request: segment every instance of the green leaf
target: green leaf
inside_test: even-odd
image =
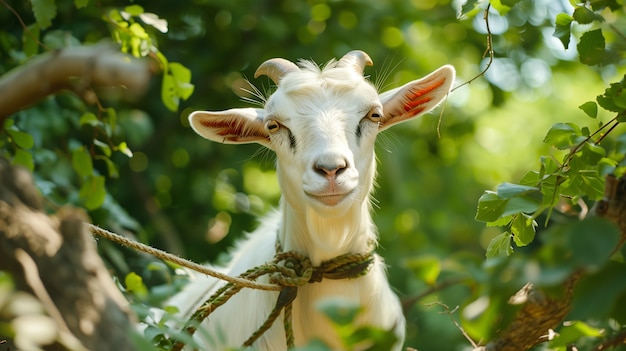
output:
[[[176,92],[176,83],[174,78],[172,75],[165,73],[163,77],[161,89],[161,95],[162,101],[166,108],[173,112],[177,110],[180,100]]]
[[[116,147],[117,151],[119,151],[130,158],[134,157],[133,156],[133,154],[129,147],[128,147],[126,142],[122,142]]]
[[[14,143],[19,147],[23,149],[29,149],[33,147],[34,145],[34,141],[33,137],[29,134],[15,129],[8,129],[7,132],[10,136]]]
[[[170,71],[163,75],[162,87],[161,92],[162,100],[165,106],[172,111],[177,111],[181,98],[185,100],[193,93],[194,87],[190,82],[191,80],[191,71],[180,63],[172,62],[168,65]]]
[[[490,0],[490,3],[493,8],[498,11],[498,13],[502,16],[506,15],[511,9],[512,6],[516,4],[520,0]]]
[[[575,321],[567,324],[560,328],[556,337],[549,342],[549,348],[551,349],[559,347],[564,348],[574,343],[583,337],[591,337],[598,338],[605,335],[605,330],[594,328],[581,321]]]
[[[141,297],[147,297],[148,291],[140,276],[133,272],[127,274],[124,281],[127,290]]]
[[[532,186],[539,184],[541,180],[540,173],[537,171],[528,171],[519,181],[520,186],[521,185],[525,185]]]
[[[595,11],[599,11],[607,7],[608,7],[613,11],[615,11],[621,9],[623,5],[618,4],[616,0],[593,0],[595,1],[590,1],[591,8]]]
[[[577,48],[579,55],[579,59],[581,63],[592,66],[603,63],[606,55],[605,46],[605,39],[600,28],[596,30],[588,31],[581,36],[580,41],[577,46]]]
[[[489,222],[486,222],[486,226],[489,227],[499,227],[508,226],[514,217],[512,215],[508,215],[506,216],[502,216],[497,219],[497,220]]]
[[[34,161],[32,155],[28,152],[24,150],[20,149],[17,149],[14,156],[12,160],[12,164],[17,165],[24,167],[30,171],[34,171]]]
[[[603,95],[598,96],[596,100],[600,106],[607,110],[614,112],[621,112],[626,110],[626,74],[623,79],[618,83],[612,83],[605,91]]]
[[[181,98],[185,100],[191,95],[194,89],[194,85],[190,84],[191,80],[191,72],[188,68],[177,62],[170,62],[169,65],[169,69],[172,75],[176,81],[178,86],[178,93]]]
[[[496,194],[497,194],[499,198],[503,199],[507,199],[518,196],[525,193],[532,192],[538,192],[539,188],[532,186],[528,186],[516,184],[506,182],[501,184],[497,188]]]
[[[104,157],[103,159],[105,162],[107,166],[108,173],[110,178],[118,178],[119,176],[119,172],[117,167],[108,157]]]
[[[508,200],[504,200],[498,197],[496,193],[490,191],[486,191],[478,200],[477,212],[475,216],[476,220],[484,222],[492,222],[498,220],[501,216],[504,210]]]
[[[110,145],[99,140],[95,139],[94,142],[95,145],[104,153],[106,157],[110,157],[112,153],[111,147],[109,146]]]
[[[521,213],[515,217],[511,224],[511,231],[513,235],[513,239],[517,246],[523,247],[529,244],[534,240],[536,223],[534,221],[530,216]]]
[[[79,121],[80,126],[84,125],[97,126],[101,123],[99,119],[93,113],[89,112],[87,112],[82,115]]]
[[[593,118],[597,118],[598,108],[597,103],[592,101],[589,101],[579,106],[579,110],[580,109],[586,113],[589,117]]]
[[[142,7],[139,5],[132,5],[124,7],[124,11],[126,12],[132,16],[137,16],[143,13],[144,11],[143,7]]]
[[[573,19],[569,14],[561,13],[556,16],[555,28],[553,36],[559,39],[562,43],[565,49],[567,49],[569,45],[571,36],[571,23]]]
[[[505,216],[512,215],[520,213],[532,213],[539,209],[541,205],[542,201],[542,196],[540,192],[531,194],[531,196],[522,196],[509,199],[506,204],[501,216]]]
[[[339,326],[345,326],[351,324],[356,319],[357,315],[361,312],[362,308],[359,304],[349,299],[338,297],[331,298],[325,298],[316,303],[316,308],[330,318],[333,323]]]
[[[83,8],[87,6],[89,2],[89,0],[74,0],[75,7],[78,9],[79,9]]]
[[[598,176],[581,176],[582,183],[580,187],[584,195],[590,199],[595,201],[600,200],[604,197],[605,181]]]
[[[583,6],[577,7],[574,11],[573,16],[574,20],[581,24],[588,24],[594,21],[604,22],[604,18],[600,15]]]
[[[606,150],[602,146],[588,142],[583,144],[581,151],[581,155],[580,160],[586,163],[587,169],[596,166],[598,162],[606,156]]]
[[[57,13],[57,8],[55,0],[31,0],[32,10],[39,28],[44,29],[52,25],[52,20],[56,17]]]
[[[83,146],[76,149],[72,152],[72,163],[73,167],[78,174],[82,177],[87,177],[92,175],[93,171],[93,165],[91,155],[87,149]]]
[[[572,146],[575,137],[582,135],[580,128],[576,124],[572,123],[555,123],[548,132],[546,136],[543,141],[548,144],[552,145],[559,149],[566,149]]]
[[[129,29],[132,35],[133,35],[138,38],[143,39],[148,39],[149,37],[147,33],[143,27],[138,23],[134,23],[130,25]]]
[[[79,195],[81,199],[83,199],[85,207],[89,210],[94,210],[100,207],[104,202],[106,196],[105,181],[104,176],[94,176],[92,175],[84,182],[80,190]]]
[[[38,54],[39,48],[40,30],[39,26],[35,23],[36,24],[29,25],[24,32],[22,36],[23,48],[24,53],[27,57],[31,57]]]
[[[486,258],[505,257],[509,256],[513,253],[513,249],[511,245],[511,233],[505,232],[500,234],[491,240],[486,251]]]
[[[113,108],[107,108],[106,110],[107,116],[107,120],[110,127],[111,133],[112,134],[107,134],[110,136],[114,133],[117,127],[117,113],[115,109]]]
[[[473,17],[481,11],[480,2],[480,0],[468,0],[462,5],[460,15],[461,18],[471,18]]]

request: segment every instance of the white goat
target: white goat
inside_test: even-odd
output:
[[[309,61],[300,61],[298,65],[283,59],[270,59],[260,66],[254,77],[267,74],[277,85],[277,89],[267,100],[263,109],[240,108],[217,112],[194,111],[189,118],[192,128],[204,138],[221,143],[259,143],[277,154],[276,167],[282,195],[279,209],[263,221],[259,228],[237,247],[226,273],[235,275],[272,260],[276,253],[275,242],[279,242],[284,251],[295,251],[308,256],[314,265],[347,253],[367,253],[377,241],[377,231],[370,214],[371,207],[369,198],[375,175],[374,145],[377,134],[395,124],[414,118],[431,110],[446,97],[456,74],[452,66],[443,66],[426,77],[379,95],[374,86],[363,77],[364,66],[373,64],[368,55],[361,51],[352,51],[337,61],[331,61],[322,68]],[[399,300],[388,285],[383,260],[376,256],[367,273],[357,278],[336,280],[325,279],[299,287],[293,306],[292,319],[296,347],[316,338],[321,339],[338,351],[342,348],[329,320],[315,308],[316,302],[327,297],[339,297],[351,300],[364,308],[357,321],[358,325],[370,325],[394,331],[399,339],[394,349],[399,351],[404,341],[405,322]],[[198,336],[207,349],[216,350],[240,346],[263,322],[276,304],[278,293],[245,288],[213,313],[199,328],[206,337]],[[203,277],[193,282],[170,302],[187,318],[219,287],[213,278]],[[253,344],[256,349],[274,351],[287,348],[281,320],[277,322]],[[265,276],[259,282],[269,282]]]

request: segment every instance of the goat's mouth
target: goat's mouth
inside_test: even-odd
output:
[[[337,205],[345,199],[351,194],[352,194],[353,190],[343,193],[316,193],[304,192],[307,196],[320,202],[328,206],[332,207]]]

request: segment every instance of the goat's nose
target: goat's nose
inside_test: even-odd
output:
[[[335,162],[327,162],[319,161],[314,164],[314,171],[323,176],[335,176],[340,174],[347,169],[347,162],[344,158]]]

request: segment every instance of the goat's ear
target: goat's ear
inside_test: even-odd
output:
[[[203,137],[210,140],[221,143],[230,143],[235,144],[256,142],[268,146],[269,144],[269,136],[264,125],[264,119],[265,111],[262,109],[246,108],[240,108],[216,112],[206,111],[197,111],[190,114],[189,118],[190,124],[194,131]]]
[[[455,78],[455,70],[451,65],[442,66],[442,67],[425,77],[408,83],[401,87],[386,92],[380,95],[380,99],[383,106],[384,115],[379,128],[381,131],[390,127],[395,124],[414,118],[430,111],[445,99]]]

